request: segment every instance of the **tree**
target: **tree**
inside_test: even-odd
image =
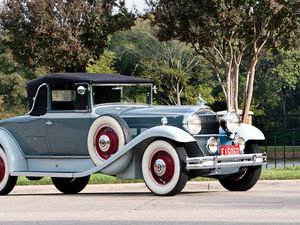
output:
[[[127,62],[132,65],[130,73],[133,75],[140,75],[154,80],[157,86],[156,96],[159,103],[181,105],[183,100],[188,100],[185,102],[190,103],[197,99],[199,93],[194,92],[192,98],[190,98],[183,93],[187,90],[193,78],[197,76],[195,73],[196,69],[203,60],[196,54],[190,45],[174,40],[173,41],[161,42],[154,36],[155,28],[150,26],[150,19],[147,20],[137,20],[136,25],[130,30],[123,32],[119,32],[113,35],[111,41],[111,49],[117,52],[119,60]],[[194,84],[195,86],[200,84]]]
[[[25,111],[26,95],[25,86],[26,80],[19,74],[15,73],[8,75],[0,73],[0,112],[20,113],[24,113]]]
[[[105,73],[109,74],[116,73],[116,68],[115,70],[114,65],[116,60],[116,56],[115,53],[107,50],[105,50],[102,55],[100,59],[94,62],[93,61],[88,64],[86,70],[90,73]]]
[[[240,78],[240,66],[242,62],[247,62],[243,99],[243,122],[247,122],[253,94],[253,88],[256,66],[265,51],[272,48],[283,47],[288,47],[297,39],[300,29],[300,21],[299,14],[300,2],[296,0],[287,1],[283,0],[267,0],[263,1],[251,0],[238,1],[226,0],[209,0],[205,1],[179,0],[170,1],[167,0],[151,1],[155,11],[155,24],[159,26],[158,37],[162,40],[169,40],[175,38],[187,43],[192,44],[198,53],[207,59],[214,67],[214,71],[222,88],[227,101],[227,110],[230,111],[234,109],[237,111],[240,104],[238,103]],[[222,82],[226,79],[226,85]]]
[[[26,78],[30,78],[34,76],[28,69],[20,65],[14,60],[10,50],[6,48],[3,44],[3,40],[5,40],[6,36],[0,33],[0,113],[23,113],[27,110],[26,103],[26,97],[25,86]]]
[[[9,37],[7,44],[11,49],[13,55],[17,62],[29,68],[34,71],[38,67],[45,66],[49,72],[68,71],[68,72],[85,71],[89,59],[97,60],[99,59],[106,45],[107,39],[109,35],[116,31],[129,28],[133,23],[134,19],[134,15],[126,10],[123,0],[118,4],[113,0],[79,0],[75,1],[69,0],[34,0],[30,1],[24,0],[8,0],[3,3],[0,15],[1,23],[2,27],[7,33]]]

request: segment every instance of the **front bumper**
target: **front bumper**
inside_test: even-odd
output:
[[[187,158],[186,161],[186,169],[189,170],[210,169],[231,168],[253,166],[259,166],[263,165],[267,163],[267,155],[264,153],[258,153],[254,154],[233,155],[227,156],[212,156]]]

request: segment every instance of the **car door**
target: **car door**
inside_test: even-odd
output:
[[[18,141],[19,145],[22,146],[23,154],[29,157],[45,156],[49,156],[50,154],[49,150],[49,146],[47,142],[47,135],[46,116],[45,116],[47,108],[47,103],[48,87],[46,84],[42,84],[38,89],[35,97],[33,106],[28,115],[21,117],[19,123],[15,123],[14,126],[15,127],[14,132],[15,132],[14,136]]]
[[[52,85],[51,89],[50,104],[51,106],[47,114],[47,122],[48,141],[50,148],[50,150],[53,156],[88,156],[87,141],[88,132],[91,124],[89,105],[89,95],[88,84],[77,84],[73,85]]]

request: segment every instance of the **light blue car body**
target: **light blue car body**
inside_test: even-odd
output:
[[[189,158],[219,156],[219,151],[212,155],[207,149],[207,140],[211,137],[215,137],[220,145],[232,145],[233,137],[218,126],[218,115],[203,104],[192,106],[153,106],[151,100],[146,104],[106,103],[95,105],[93,101],[93,89],[95,82],[91,81],[85,83],[87,92],[87,108],[83,110],[52,110],[48,108],[43,115],[33,115],[29,114],[2,120],[0,122],[0,145],[4,150],[8,159],[8,166],[11,176],[44,177],[83,177],[98,172],[116,176],[127,179],[143,178],[141,171],[141,164],[143,153],[148,145],[156,139],[168,140],[185,148]],[[125,121],[129,128],[131,140],[122,147],[108,159],[98,165],[90,158],[87,141],[90,128],[96,119],[104,115],[114,115]],[[250,125],[242,124],[235,135],[242,137],[245,141],[264,140],[264,136],[260,130]],[[203,122],[201,133],[194,135],[190,134],[185,127],[184,121],[193,113],[197,113]],[[204,176],[212,176],[236,173],[240,166],[233,166],[225,168],[204,168],[200,174]],[[48,92],[47,97],[48,106],[50,101],[49,84],[45,83]],[[34,97],[32,106],[37,107],[33,103],[38,96]],[[167,123],[161,121],[165,118],[167,119]]]

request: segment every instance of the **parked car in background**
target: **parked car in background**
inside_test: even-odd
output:
[[[91,174],[98,173],[112,175],[122,179],[143,179],[149,190],[158,195],[174,195],[180,192],[185,186],[188,180],[199,176],[217,178],[226,189],[233,191],[245,191],[253,187],[259,178],[261,171],[261,167],[266,161],[266,155],[259,152],[256,141],[265,139],[263,133],[252,125],[241,124],[238,114],[229,111],[222,119],[220,123],[217,114],[202,102],[198,105],[186,106],[158,106],[152,105],[152,96],[153,84],[151,80],[129,76],[102,74],[74,73],[55,73],[29,81],[27,85],[28,99],[30,111],[26,115],[0,120],[0,194],[7,194],[14,188],[18,176],[25,176],[29,179],[38,179],[44,177],[51,177],[53,183],[58,190],[66,194],[73,194],[82,191],[88,183]]]

